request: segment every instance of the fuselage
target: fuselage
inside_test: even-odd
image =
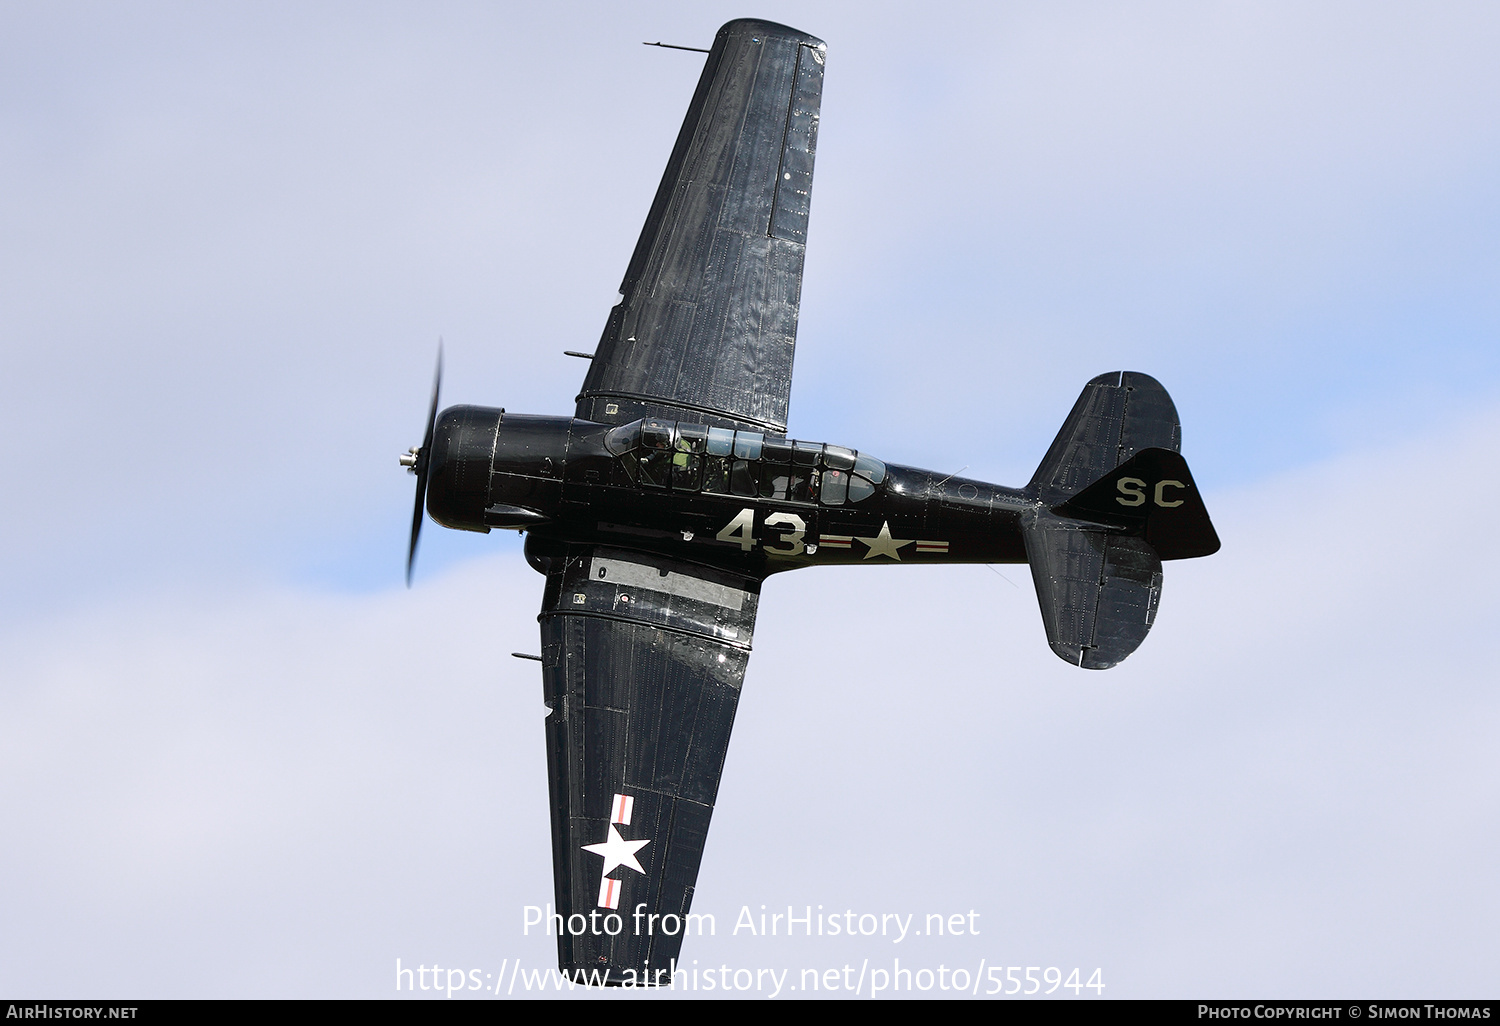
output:
[[[881,461],[846,447],[652,418],[617,427],[573,418],[519,415],[492,408],[459,405],[443,412],[434,436],[427,510],[439,524],[469,530],[514,529],[528,531],[533,542],[559,541],[644,548],[757,576],[819,564],[926,563],[1025,563],[1021,521],[1038,503],[1022,490]]]

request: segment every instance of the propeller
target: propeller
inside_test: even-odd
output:
[[[417,477],[415,503],[406,570],[406,585],[410,587],[420,531],[424,517],[424,505],[429,476],[431,452],[438,406],[442,371],[442,340],[440,339],[428,418],[423,442],[420,447],[414,447],[400,457],[400,463]]]

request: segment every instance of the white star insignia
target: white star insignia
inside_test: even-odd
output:
[[[892,539],[887,520],[876,537],[864,537],[856,536],[858,540],[868,546],[869,550],[864,558],[869,559],[879,555],[886,555],[898,561],[900,560],[899,549],[904,546],[912,544],[912,540],[904,540]]]
[[[644,870],[634,855],[637,851],[652,842],[648,839],[629,841],[624,839],[618,832],[614,825],[610,824],[608,828],[608,839],[602,843],[581,846],[585,850],[600,855],[604,858],[603,875],[607,875],[618,866],[625,866],[644,875]]]

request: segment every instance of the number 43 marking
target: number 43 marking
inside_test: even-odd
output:
[[[783,527],[787,530],[775,532],[775,540],[783,544],[764,546],[767,552],[785,555],[797,555],[804,551],[803,539],[806,531],[806,522],[800,517],[792,513],[778,512],[766,516],[764,523],[766,528]],[[754,509],[744,508],[716,535],[717,540],[729,543],[736,543],[746,552],[751,551],[758,542],[754,535]]]

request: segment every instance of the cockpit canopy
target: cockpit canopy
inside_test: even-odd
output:
[[[844,447],[787,439],[755,432],[649,418],[617,427],[606,434],[606,448],[621,459],[632,479],[645,488],[712,493],[839,506],[868,498],[885,479],[887,469],[881,461]]]

